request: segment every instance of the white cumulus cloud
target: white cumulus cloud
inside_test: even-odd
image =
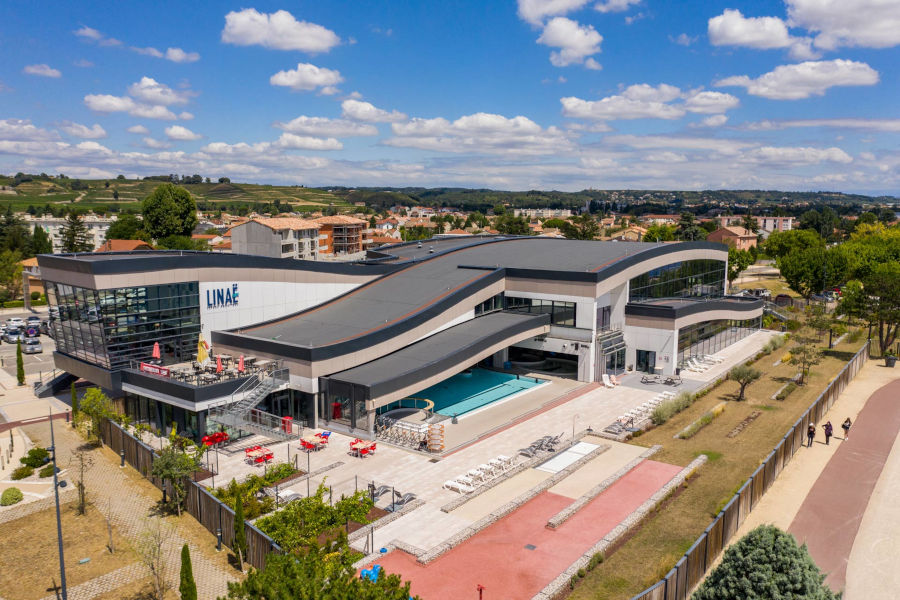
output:
[[[853,161],[852,157],[840,148],[834,147],[825,148],[803,147],[777,147],[765,146],[747,152],[745,158],[750,161],[782,165],[786,163],[795,164],[815,164],[823,162],[830,162],[847,164]]]
[[[629,9],[630,6],[640,4],[641,0],[603,0],[597,3],[594,7],[597,11],[604,13],[613,12],[621,12]]]
[[[349,99],[343,101],[341,105],[343,116],[352,120],[372,123],[391,122],[398,122],[407,120],[408,116],[401,112],[395,110],[391,111],[387,111],[376,107],[371,103],[363,101]]]
[[[201,139],[203,136],[192,131],[180,125],[175,125],[164,128],[165,134],[170,140],[189,141]]]
[[[815,46],[827,50],[832,50],[841,47],[859,47],[882,48],[892,47],[900,44],[900,4],[895,0],[786,0],[789,24],[794,27],[801,27],[817,34],[814,41]]]
[[[323,93],[333,93],[334,86],[342,82],[343,78],[339,71],[320,67],[307,63],[298,63],[297,69],[279,71],[270,77],[270,85],[287,87],[300,91],[309,91],[320,87]]]
[[[689,96],[690,105],[670,103],[685,96],[678,87],[665,84],[654,86],[647,84],[636,84],[627,87],[619,94],[606,97],[596,101],[586,100],[575,97],[565,97],[560,99],[563,109],[563,115],[567,117],[594,120],[625,120],[651,118],[672,120],[683,117],[688,109],[693,112],[724,112],[735,105],[736,98],[727,94],[717,97],[704,96],[702,91]]]
[[[769,49],[788,48],[794,58],[805,59],[818,57],[811,47],[812,39],[792,36],[789,32],[787,24],[779,17],[745,17],[738,9],[727,9],[721,14],[708,20],[708,33],[711,44],[718,46],[734,46],[761,49]]]
[[[281,135],[274,145],[281,148],[311,150],[325,151],[336,150],[341,150],[343,146],[341,142],[334,138],[322,138],[307,136],[302,136],[286,132]]]
[[[745,75],[729,77],[715,82],[716,87],[738,86],[746,88],[749,94],[772,99],[791,100],[808,98],[815,95],[823,95],[829,88],[839,86],[854,86],[873,85],[879,82],[879,74],[866,63],[842,59],[827,61],[809,61],[797,64],[778,66],[772,71],[754,79]]]
[[[186,104],[189,100],[191,93],[188,91],[177,91],[162,83],[158,82],[152,78],[144,76],[141,80],[130,85],[128,89],[129,95],[134,98],[148,104],[165,106],[181,104]]]
[[[45,141],[58,140],[59,136],[57,132],[36,127],[29,119],[0,119],[0,140],[7,141]]]
[[[43,64],[38,64],[28,65],[24,67],[23,72],[26,74],[51,78],[57,78],[61,77],[61,72],[58,70],[42,63]]]
[[[701,91],[688,97],[685,102],[685,107],[689,112],[705,114],[717,114],[726,112],[738,106],[740,102],[738,98],[730,94],[712,91]]]
[[[162,140],[158,140],[154,138],[150,137],[144,137],[143,142],[146,147],[153,149],[163,149],[170,148],[172,145]]]
[[[201,58],[198,52],[187,52],[179,48],[171,47],[166,49],[165,57],[167,60],[178,63],[185,63],[196,62]]]
[[[251,9],[228,12],[225,18],[226,22],[220,38],[226,43],[242,46],[257,45],[272,49],[287,50],[297,50],[309,53],[317,53],[326,52],[340,43],[340,38],[332,31],[320,25],[303,21],[297,21],[293,15],[283,9],[270,14]]]
[[[128,96],[117,96],[105,94],[89,94],[84,97],[84,103],[90,110],[101,113],[124,112],[139,117],[166,120],[176,120],[176,115],[163,106],[154,106],[138,103]]]
[[[521,19],[533,25],[541,25],[546,17],[559,16],[580,9],[591,0],[518,0],[518,14]]]
[[[107,137],[107,133],[100,124],[95,124],[91,127],[81,124],[68,121],[64,121],[59,126],[64,132],[74,137],[78,137],[84,139],[101,139]]]
[[[332,119],[321,117],[300,116],[290,121],[273,123],[275,127],[291,133],[308,135],[316,137],[337,137],[374,136],[378,134],[378,130],[374,125],[356,122],[344,119]]]
[[[149,134],[149,129],[142,125],[138,124],[127,128],[127,132],[138,134],[145,134],[143,135]]]
[[[598,69],[600,64],[588,57],[601,52],[600,44],[604,38],[590,25],[581,25],[576,21],[563,17],[556,17],[547,22],[537,42],[550,47],[560,49],[551,52],[550,61],[554,66],[562,67],[574,64],[582,64],[589,60],[593,60],[588,67]]]

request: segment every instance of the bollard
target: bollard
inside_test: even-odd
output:
[[[68,424],[70,421],[70,412],[68,409],[66,412],[66,423]]]
[[[124,468],[125,464],[125,452],[123,448],[121,451],[120,449],[120,468]]]
[[[216,531],[217,542],[217,546],[216,551],[219,552],[222,550],[222,532],[221,528],[217,528]]]

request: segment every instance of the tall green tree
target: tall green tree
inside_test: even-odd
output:
[[[494,226],[499,233],[507,235],[531,235],[531,231],[528,225],[527,220],[522,217],[516,217],[511,213],[504,213],[497,217],[494,222]]]
[[[149,237],[143,229],[143,221],[135,215],[129,213],[125,213],[119,215],[115,222],[111,224],[106,233],[106,240],[131,240],[140,239],[148,242]]]
[[[18,251],[24,259],[33,256],[33,246],[32,237],[30,232],[22,219],[13,212],[10,203],[0,223],[0,249]]]
[[[749,385],[760,378],[762,374],[758,369],[747,365],[738,365],[729,371],[729,377],[740,385],[738,401],[744,400],[745,390]]]
[[[839,313],[863,319],[876,329],[881,355],[891,348],[900,334],[900,263],[894,261],[876,265],[862,280],[849,282],[845,289],[837,310]]]
[[[693,214],[688,212],[684,212],[676,226],[676,238],[683,241],[696,241],[706,239],[707,234],[706,230],[701,227]]]
[[[61,241],[61,247],[63,252],[88,252],[94,250],[93,241],[87,227],[83,222],[81,216],[78,212],[73,210],[68,215],[60,233]]]
[[[247,552],[247,542],[244,519],[243,500],[239,495],[236,497],[234,521],[234,527],[232,547],[236,555],[242,572],[243,572],[243,563],[246,558]]]
[[[196,214],[197,208],[194,200],[190,193],[182,187],[167,183],[157,187],[142,203],[143,228],[154,239],[165,238],[169,236],[189,236],[198,222]]]
[[[23,265],[21,264],[22,256],[20,252],[16,250],[2,250],[0,253],[0,285],[6,293],[6,299],[12,299],[16,298],[20,295],[22,286],[22,277]]]
[[[97,438],[100,434],[101,425],[104,419],[109,418],[115,414],[114,408],[111,400],[99,388],[95,387],[87,390],[83,396],[79,404],[79,412],[87,416],[91,421],[91,436]]]
[[[653,224],[648,227],[646,232],[643,237],[643,241],[648,242],[655,242],[674,241],[676,238],[676,228],[673,226],[662,224]]]
[[[35,225],[32,237],[32,250],[34,255],[43,254],[52,254],[53,252],[52,242],[46,231],[39,225]]]
[[[805,382],[809,375],[811,368],[821,362],[823,358],[823,351],[815,345],[813,338],[805,337],[807,338],[799,338],[800,344],[791,349],[790,354],[790,364],[800,367],[800,378],[798,382],[802,386]]]
[[[743,250],[738,250],[732,246],[728,252],[728,270],[727,277],[730,285],[740,276],[740,274],[755,262],[753,255],[749,251]]]
[[[175,510],[180,517],[186,495],[185,480],[201,467],[201,450],[195,446],[187,445],[184,438],[178,438],[173,431],[169,444],[159,451],[159,457],[153,461],[151,471],[152,475],[170,483],[172,492],[168,498],[168,509]]]
[[[825,242],[817,232],[809,230],[777,231],[771,233],[764,244],[764,250],[767,255],[776,260],[781,257],[789,254],[802,251],[811,248],[825,248]]]
[[[835,594],[824,582],[825,576],[811,558],[805,546],[799,546],[793,536],[771,525],[764,525],[753,530],[725,551],[722,561],[707,577],[694,594],[691,600],[770,600],[779,599],[806,600],[837,600],[840,596]]]
[[[265,569],[251,571],[244,582],[229,582],[227,600],[292,599],[321,600],[343,598],[357,600],[406,600],[411,597],[410,584],[402,581],[399,575],[381,572],[375,582],[367,577],[358,577],[353,565],[356,555],[345,542],[347,537],[343,536],[335,542],[321,547],[314,544],[303,552],[280,555],[271,554],[267,557]]]
[[[848,268],[848,261],[846,253],[842,247],[835,247],[826,249],[819,247],[813,247],[800,251],[787,254],[777,259],[777,266],[790,288],[808,300],[813,295],[843,283],[847,280]]]
[[[25,377],[24,364],[21,344],[21,340],[17,340],[16,357],[16,365],[17,377],[18,385],[25,385]]]
[[[563,221],[561,228],[562,233],[567,239],[588,240],[592,240],[599,235],[599,223],[589,214],[584,214],[572,218],[572,221]]]
[[[181,600],[197,600],[197,589],[193,574],[189,548],[187,544],[184,544],[181,553],[181,558],[180,581],[179,589]]]

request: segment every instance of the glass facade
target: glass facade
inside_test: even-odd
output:
[[[751,334],[759,328],[760,317],[744,320],[712,320],[699,323],[679,329],[678,350],[678,366],[682,365],[685,360],[695,356],[699,357],[716,353],[728,346]]]
[[[103,290],[94,290],[49,282],[45,282],[50,307],[58,307],[58,318],[51,319],[58,350],[107,369],[114,369],[128,366],[130,361],[146,360],[151,357],[154,343],[159,342],[162,364],[172,364],[189,360],[195,356],[200,331],[199,288],[197,282],[182,283]]]
[[[561,326],[576,327],[576,303],[551,300],[543,300],[527,298],[514,297],[506,296],[507,310],[512,311],[536,314],[551,314],[551,324]]]
[[[502,292],[475,306],[475,316],[478,316],[492,312],[496,312],[502,310],[504,306],[504,293]]]
[[[161,402],[142,396],[130,393],[125,393],[124,404],[125,414],[135,423],[145,423],[167,435],[171,430],[173,424],[180,435],[196,440],[204,433],[206,428],[205,415]]]
[[[629,302],[641,302],[664,298],[703,297],[723,296],[725,288],[726,271],[726,262],[717,260],[690,260],[667,265],[631,279],[629,289]]]

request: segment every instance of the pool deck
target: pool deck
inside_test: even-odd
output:
[[[442,488],[443,483],[501,454],[516,458],[520,448],[545,435],[563,433],[563,444],[571,440],[573,428],[579,437],[589,426],[598,431],[624,413],[655,396],[664,386],[633,387],[622,385],[612,389],[565,379],[555,379],[553,385],[543,386],[513,401],[490,407],[452,425],[449,419],[445,421],[447,452],[440,458],[378,441],[376,454],[366,458],[356,458],[349,454],[349,437],[335,432],[327,448],[309,455],[297,451],[297,443],[267,443],[262,440],[246,440],[245,445],[255,441],[271,447],[277,461],[297,458],[301,469],[306,469],[308,459],[312,472],[338,465],[312,477],[309,484],[312,491],[321,483],[332,489],[335,498],[366,487],[369,482],[391,486],[399,493],[413,493],[424,503],[390,523],[375,529],[375,543],[378,548],[397,541],[425,550],[433,548],[537,484],[549,474],[529,468],[449,513],[440,508],[460,495]],[[624,466],[646,448],[594,438],[597,443],[610,444],[610,449],[582,466],[560,482],[549,492],[552,505],[566,504]],[[719,353],[727,362],[696,376],[700,382],[714,379],[730,366],[754,355],[769,338],[770,333],[758,332]],[[220,472],[215,484],[222,486],[233,477],[240,479],[263,469],[245,464],[242,450],[238,447],[231,454],[219,453]],[[298,481],[280,491],[306,495],[307,481]],[[361,550],[365,541],[361,540],[352,544]],[[628,374],[621,379],[639,378],[639,374]],[[514,537],[512,544],[529,543]],[[388,500],[386,495],[377,505],[384,506]]]

